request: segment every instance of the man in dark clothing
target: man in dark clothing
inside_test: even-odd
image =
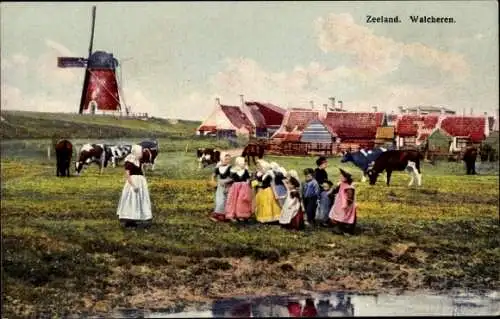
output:
[[[315,180],[317,181],[319,185],[322,185],[323,183],[328,181],[328,175],[326,171],[327,165],[328,167],[328,162],[326,158],[322,156],[316,160],[316,162],[317,168],[315,169],[314,176]]]

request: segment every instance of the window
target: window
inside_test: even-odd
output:
[[[469,143],[468,139],[466,138],[457,138],[456,143],[456,147],[457,149],[461,149],[466,148]]]

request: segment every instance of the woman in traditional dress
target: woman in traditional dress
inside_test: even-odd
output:
[[[279,220],[280,225],[285,228],[291,229],[300,230],[304,228],[304,216],[302,206],[302,202],[300,198],[300,183],[295,177],[291,177],[284,180],[284,184],[287,190],[287,196],[284,203]]]
[[[139,226],[148,227],[151,225],[152,217],[152,213],[150,197],[147,182],[143,174],[141,159],[142,157],[142,147],[139,145],[133,145],[131,149],[131,153],[125,158],[124,163],[126,175],[126,180],[118,206],[117,210],[117,214],[123,227],[134,227]]]
[[[258,163],[259,170],[262,175],[259,179],[261,184],[257,188],[257,193],[255,197],[255,215],[258,222],[265,223],[274,223],[278,222],[281,213],[281,209],[273,191],[271,184],[275,177],[271,167],[267,162],[263,161],[259,161]]]
[[[211,178],[211,185],[216,187],[215,196],[215,207],[210,219],[214,221],[225,221],[225,208],[229,184],[231,183],[230,172],[230,165],[231,157],[227,152],[222,152],[220,162],[216,166]]]
[[[234,164],[230,170],[230,177],[232,181],[227,198],[225,210],[226,213],[225,218],[231,221],[242,221],[247,220],[250,218],[252,211],[252,194],[249,182],[250,176],[245,162],[245,158],[241,157],[237,157]]]
[[[280,206],[282,208],[285,200],[287,196],[287,191],[284,182],[287,173],[285,169],[274,162],[270,164],[274,174],[274,178],[272,186],[275,197],[277,199]]]
[[[357,218],[357,209],[355,201],[355,190],[352,184],[353,180],[352,175],[340,168],[341,177],[340,175],[340,183],[338,193],[335,198],[334,204],[329,214],[330,219],[334,227],[333,231],[338,234],[350,235],[354,234]]]

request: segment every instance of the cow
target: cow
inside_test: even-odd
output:
[[[81,147],[79,152],[78,159],[75,163],[75,170],[77,175],[79,175],[84,167],[89,165],[95,163],[99,166],[101,175],[104,169],[107,165],[107,158],[104,144],[86,144]]]
[[[370,180],[370,185],[375,185],[379,174],[385,170],[387,174],[386,183],[389,187],[391,175],[393,171],[400,171],[407,170],[412,179],[408,185],[409,186],[413,185],[415,174],[417,177],[418,186],[421,186],[421,177],[420,162],[423,158],[422,154],[416,150],[388,150],[380,155],[374,162],[370,163],[370,166],[367,171],[367,174]]]
[[[56,176],[63,176],[70,177],[70,168],[73,150],[73,146],[71,142],[65,139],[59,141],[55,144],[56,164]]]
[[[264,155],[265,149],[265,145],[260,144],[256,143],[250,143],[245,146],[241,155],[241,156],[246,158],[247,163],[250,164],[250,157],[252,157],[254,165],[256,165],[256,161],[255,157],[257,156],[260,159],[262,159]]]
[[[143,154],[141,160],[142,164],[150,166],[152,171],[154,171],[156,160],[158,158],[159,152],[159,146],[157,141],[156,140],[150,141],[152,140],[147,140],[139,143],[143,150]]]
[[[118,163],[122,160],[129,154],[130,154],[132,146],[130,145],[105,145],[106,155],[106,161],[110,161],[113,168],[115,168]]]
[[[383,152],[387,151],[387,149],[380,147],[370,150],[366,151],[362,149],[356,152],[352,152],[348,151],[343,153],[343,155],[341,159],[341,163],[351,162],[362,171],[362,182],[366,182],[366,172],[369,168],[369,164],[377,159]]]
[[[197,157],[199,164],[199,169],[204,168],[212,164],[215,164],[220,161],[220,151],[216,149],[212,148],[198,148],[197,151]]]
[[[478,155],[478,151],[476,147],[468,147],[465,151],[463,155],[462,159],[465,163],[466,167],[466,174],[469,175],[474,175],[476,174],[475,163]]]

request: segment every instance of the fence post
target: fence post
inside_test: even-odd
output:
[[[47,155],[49,161],[51,157],[51,148],[49,145],[47,148]]]
[[[189,152],[188,151],[189,144],[186,144],[185,153]]]

